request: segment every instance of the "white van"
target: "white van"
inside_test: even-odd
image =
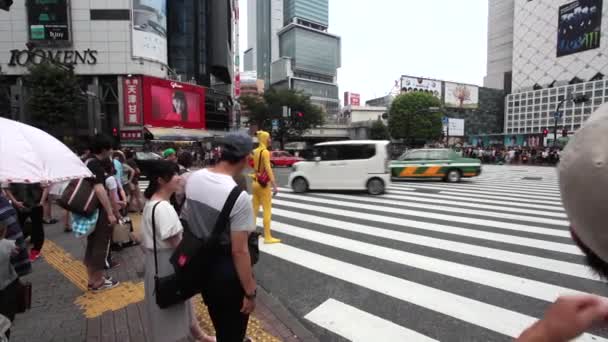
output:
[[[373,195],[379,195],[384,193],[386,188],[390,183],[390,164],[388,149],[389,141],[354,140],[350,141],[329,142],[317,144],[314,148],[314,160],[298,162],[294,166],[294,170],[290,176],[289,183],[294,192],[301,193],[311,190],[366,190]]]

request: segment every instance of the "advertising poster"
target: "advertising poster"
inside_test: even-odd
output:
[[[413,77],[407,76],[401,76],[401,93],[405,93],[409,92],[416,91],[426,92],[431,94],[440,99],[441,99],[442,95],[442,86],[441,81],[422,78]]]
[[[449,118],[449,120],[443,124],[443,131],[447,136],[454,137],[461,137],[465,135],[464,129],[465,121],[464,119]]]
[[[449,82],[445,82],[445,106],[448,107],[454,108],[473,109],[478,108],[479,96],[479,90],[477,86],[455,83]]]
[[[133,0],[132,21],[132,51],[133,57],[138,57],[159,62],[167,65],[167,7],[166,0]]]
[[[205,129],[205,88],[195,85],[150,77],[144,77],[144,124],[156,127],[177,127],[199,129]]]
[[[346,106],[350,105],[355,106],[360,106],[360,94],[349,92],[344,92],[344,105]]]
[[[29,0],[26,2],[27,6],[28,28],[29,40],[47,46],[57,45],[64,46],[71,43],[69,0]]]
[[[602,0],[578,0],[559,7],[558,31],[557,44],[557,57],[564,56],[600,47],[602,11]]]

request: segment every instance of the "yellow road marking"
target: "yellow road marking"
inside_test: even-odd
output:
[[[105,312],[119,310],[129,305],[143,301],[145,292],[143,282],[123,282],[118,286],[112,289],[96,293],[87,291],[87,285],[88,281],[86,269],[83,263],[75,259],[52,241],[46,240],[42,254],[47,263],[61,273],[77,287],[86,293],[76,298],[75,302],[83,311],[86,318],[100,317]],[[251,315],[248,327],[247,335],[256,341],[269,342],[280,342],[281,340],[270,334],[264,329],[262,322]],[[207,309],[200,296],[195,296],[195,312],[202,329],[209,334],[215,334]]]
[[[414,174],[418,168],[419,167],[407,167],[403,169],[400,175],[402,177],[409,177],[414,176]]]

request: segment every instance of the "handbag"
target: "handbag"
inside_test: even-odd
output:
[[[115,243],[122,244],[130,242],[131,240],[130,231],[131,233],[131,223],[129,222],[122,221],[115,225],[114,225],[112,237],[112,242]]]
[[[265,170],[261,171],[262,167],[262,160],[263,152],[266,150],[261,150],[260,153],[257,172],[256,173],[256,179],[258,183],[259,184],[263,187],[266,187],[270,181],[270,178],[265,168],[263,169]]]
[[[71,226],[73,232],[77,238],[85,237],[91,234],[94,230],[98,220],[99,216],[99,209],[96,209],[91,215],[87,216],[81,215],[73,212],[71,216],[72,220]]]
[[[154,292],[157,305],[162,309],[168,308],[176,304],[186,301],[196,294],[199,291],[193,293],[189,292],[184,292],[181,286],[181,282],[176,273],[171,274],[167,276],[161,277],[158,274],[158,263],[157,252],[156,233],[155,212],[156,208],[160,202],[159,202],[154,205],[152,212],[152,224],[153,238],[154,260],[155,267],[154,284]]]
[[[96,195],[92,181],[88,178],[84,178],[80,179],[77,179],[70,181],[57,202],[61,207],[71,212],[86,216],[90,216],[95,210],[99,208],[99,201]],[[90,159],[84,164],[86,165],[92,159]]]
[[[19,279],[17,279],[16,290],[17,305],[17,309],[16,313],[23,313],[31,308],[32,290],[32,284],[29,282],[23,282]]]

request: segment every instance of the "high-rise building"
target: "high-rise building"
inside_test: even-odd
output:
[[[312,102],[323,108],[328,114],[330,119],[339,113],[339,100],[337,80],[337,71],[341,63],[341,38],[328,32],[328,0],[249,0],[249,36],[248,49],[244,57],[246,70],[256,70],[259,79],[263,79],[267,87],[286,88],[300,90],[311,97]]]
[[[484,86],[489,88],[502,89],[510,93],[511,84],[513,41],[513,35],[514,13],[515,4],[514,0],[489,0],[488,12],[487,65],[487,74],[484,80]]]

